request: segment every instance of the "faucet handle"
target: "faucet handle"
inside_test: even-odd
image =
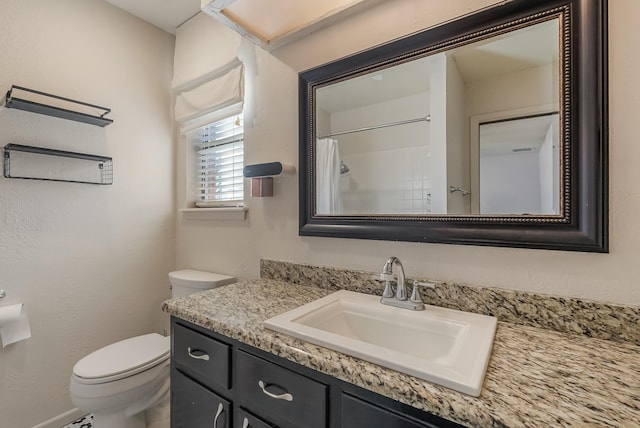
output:
[[[419,303],[423,303],[423,301],[419,291],[419,287],[434,289],[437,287],[434,283],[427,281],[421,281],[413,280],[413,287],[410,299],[411,302]]]

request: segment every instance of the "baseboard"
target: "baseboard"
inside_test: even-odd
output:
[[[79,409],[75,408],[68,411],[49,420],[34,426],[33,428],[60,428],[66,425],[71,423],[85,415],[87,413]]]

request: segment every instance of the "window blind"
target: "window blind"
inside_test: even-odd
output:
[[[244,156],[243,121],[239,114],[211,123],[189,133],[195,150],[196,160],[195,174],[196,192],[198,196],[196,207],[242,207],[244,203],[244,180],[243,176]]]

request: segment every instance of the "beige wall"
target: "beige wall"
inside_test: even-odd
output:
[[[167,320],[160,310],[160,302],[168,296],[166,273],[174,268],[175,213],[170,81],[172,72],[173,37],[99,0],[0,0],[0,91],[3,95],[13,83],[109,107],[115,123],[105,128],[0,108],[0,144],[17,143],[112,156],[114,160],[114,184],[110,186],[0,179],[0,287],[8,291],[8,299],[1,305],[24,302],[31,324],[32,338],[0,350],[0,427],[30,428],[73,408],[68,392],[69,376],[76,361],[93,350],[123,338],[152,331],[162,332]]]
[[[298,178],[277,178],[274,198],[251,198],[247,221],[190,221],[178,218],[178,266],[215,270],[248,278],[258,276],[258,262],[261,257],[304,263],[378,271],[388,256],[395,255],[402,259],[408,275],[472,284],[640,305],[640,249],[640,224],[636,214],[640,209],[640,170],[636,166],[640,151],[638,143],[635,116],[640,109],[640,84],[636,78],[640,57],[630,30],[640,18],[640,2],[633,0],[615,0],[610,2],[610,174],[611,251],[608,255],[555,251],[306,237],[298,237]],[[254,122],[246,131],[247,162],[264,162],[277,160],[297,164],[297,71],[456,16],[492,2],[403,0],[385,3],[369,13],[315,34],[309,38],[276,52],[278,59],[257,49],[256,107],[246,122]]]

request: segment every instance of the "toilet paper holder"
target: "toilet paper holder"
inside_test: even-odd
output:
[[[0,300],[4,299],[6,296],[6,291],[2,289],[0,289]]]

